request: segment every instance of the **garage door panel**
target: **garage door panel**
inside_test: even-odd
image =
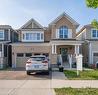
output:
[[[16,56],[16,67],[20,67],[25,68],[25,65],[27,61],[30,57],[28,57],[25,55],[21,53],[18,53],[18,56]],[[49,53],[33,53],[33,55],[41,55],[42,54],[48,57],[49,57]]]
[[[26,61],[30,58],[23,57],[25,58],[21,57],[17,57],[16,60],[16,67],[25,67]]]

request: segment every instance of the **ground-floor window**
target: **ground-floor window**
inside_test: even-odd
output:
[[[24,53],[17,53],[17,57],[24,57]]]
[[[97,57],[98,57],[98,53],[94,53],[93,55]]]
[[[42,55],[40,53],[36,53],[33,55]]]
[[[32,55],[32,53],[25,53],[25,57],[31,57]]]

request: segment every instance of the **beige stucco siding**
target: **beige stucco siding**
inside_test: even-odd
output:
[[[44,35],[44,41],[50,41],[51,39],[51,31],[49,30],[45,30]]]
[[[89,44],[85,43],[84,44],[83,43],[81,47],[82,49],[83,59],[83,63],[88,63],[89,61]]]
[[[98,53],[98,41],[95,41],[91,42],[91,49],[92,57],[91,55],[92,63],[96,63],[98,61],[98,57],[94,56],[94,53]]]
[[[92,50],[94,51],[98,51],[98,41],[93,41],[91,42],[92,46]]]
[[[36,53],[38,52],[39,53],[45,53],[45,52],[49,53],[50,51],[50,47],[48,46],[16,46],[14,47],[13,45],[12,50],[14,53],[27,53],[29,52]]]
[[[86,30],[86,39],[91,39],[91,28],[89,26]]]

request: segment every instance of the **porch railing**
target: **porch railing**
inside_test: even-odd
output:
[[[68,66],[67,67],[72,68],[72,66],[75,62],[76,64],[76,59],[75,55],[70,54],[69,53],[67,58],[68,60],[68,61],[64,63],[63,62],[62,55],[60,54],[61,55],[57,55],[57,64],[60,65],[64,66],[64,67]],[[68,64],[69,64],[70,65],[68,65]]]

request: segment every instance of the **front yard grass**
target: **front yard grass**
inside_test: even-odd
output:
[[[98,80],[98,70],[89,70],[79,71],[79,76],[77,76],[77,71],[75,70],[65,70],[64,73],[67,78],[71,80]]]
[[[98,89],[96,88],[59,88],[61,89],[57,88],[55,89],[56,95],[98,95]]]

